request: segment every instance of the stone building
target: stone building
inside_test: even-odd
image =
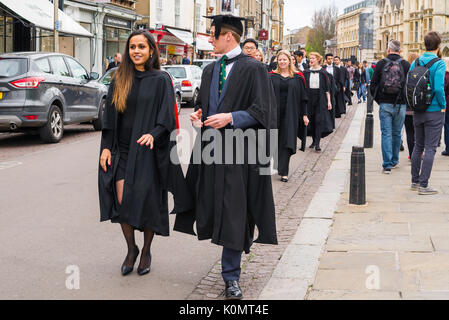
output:
[[[354,61],[361,61],[366,60],[370,61],[374,60],[375,46],[374,36],[376,25],[375,16],[376,12],[377,0],[365,0],[344,9],[344,13],[337,18],[337,54],[343,59],[350,59]]]
[[[378,14],[377,18],[379,27],[376,34],[377,38],[377,47],[376,58],[380,59],[386,56],[387,45],[390,40],[395,39],[401,41],[403,50],[403,56],[405,57],[412,52],[420,54],[425,51],[424,42],[424,37],[426,33],[432,30],[440,32],[443,38],[442,49],[442,55],[449,58],[449,7],[446,0],[379,0],[378,7]]]

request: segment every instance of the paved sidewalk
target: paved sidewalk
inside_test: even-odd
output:
[[[440,194],[424,196],[410,190],[410,163],[407,149],[400,153],[400,166],[389,175],[381,174],[381,162],[380,131],[378,113],[375,105],[375,114],[374,149],[365,149],[367,205],[363,206],[348,205],[349,179],[346,184],[333,217],[329,235],[320,258],[315,278],[306,295],[307,299],[449,299],[449,158],[441,156],[442,147],[438,148],[430,181],[430,185],[439,190]],[[363,134],[359,142],[363,143]]]
[[[292,158],[289,182],[277,186],[279,177],[273,176],[273,184],[276,213],[276,221],[279,245],[275,246],[256,243],[252,246],[250,254],[242,256],[242,272],[240,280],[245,299],[255,299],[260,298],[262,292],[272,276],[275,269],[286,255],[284,251],[288,248],[298,230],[302,220],[321,185],[330,166],[333,165],[334,159],[345,137],[356,111],[363,111],[366,106],[354,104],[354,106],[348,108],[348,113],[340,119],[336,119],[336,129],[334,133],[322,140],[321,146],[323,151],[318,153],[308,147],[305,153],[299,152]],[[194,291],[186,299],[224,299],[222,294],[224,287],[220,272],[221,268],[219,260],[215,265],[198,284]],[[298,287],[301,281],[296,279],[292,281],[286,278],[281,282],[291,288]],[[343,189],[337,195],[334,200],[335,206]],[[298,294],[292,297],[297,298]],[[308,145],[311,142],[309,138]]]

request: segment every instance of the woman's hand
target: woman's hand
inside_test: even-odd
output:
[[[328,102],[328,110],[332,110],[332,106],[331,102]]]
[[[141,146],[146,145],[146,146],[150,146],[150,149],[153,149],[154,141],[154,137],[150,134],[144,134],[138,141],[137,139],[137,143],[141,145]]]
[[[100,157],[100,165],[104,171],[105,172],[107,172],[107,165],[111,166],[111,151],[108,149],[103,149],[103,150]]]
[[[309,120],[307,116],[305,114],[303,117],[303,121],[306,127],[307,125],[308,127],[309,121]]]

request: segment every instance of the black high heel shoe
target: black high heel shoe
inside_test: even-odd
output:
[[[144,268],[143,269],[139,268],[137,270],[138,275],[141,276],[146,274],[150,272],[151,261],[152,257],[150,252],[149,259],[148,267]]]
[[[123,276],[125,276],[133,271],[133,267],[139,254],[139,249],[137,245],[136,244],[135,248],[137,252],[135,256],[133,261],[133,265],[131,267],[127,266],[126,265],[126,258],[122,265],[121,271]]]

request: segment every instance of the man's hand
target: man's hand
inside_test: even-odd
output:
[[[232,117],[231,113],[219,113],[221,114],[216,114],[207,118],[207,119],[204,123],[205,126],[209,126],[215,129],[220,129],[224,127],[228,124],[232,122]]]
[[[306,127],[307,125],[308,127],[309,121],[309,120],[307,116],[305,114],[303,117],[303,121]]]
[[[446,112],[446,109],[442,109],[441,112],[444,113]]]
[[[332,105],[329,101],[328,104],[328,110],[332,110]]]
[[[201,121],[202,113],[202,109],[199,109],[195,112],[190,114],[190,119],[194,127],[200,128],[204,125],[203,124]]]

